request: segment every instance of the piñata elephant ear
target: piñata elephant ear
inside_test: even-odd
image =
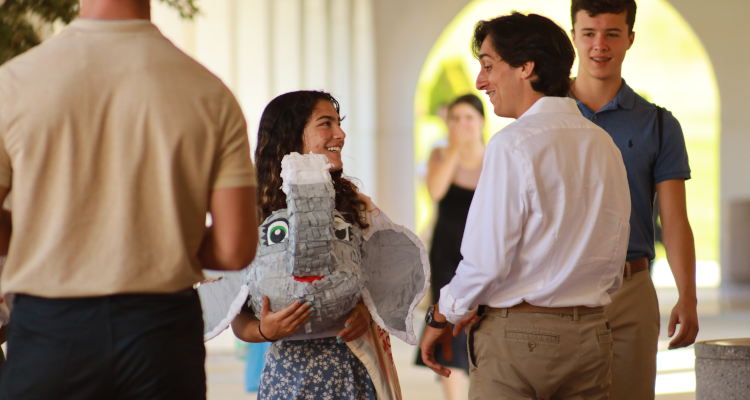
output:
[[[204,328],[204,342],[213,338],[229,327],[234,319],[239,313],[242,307],[247,300],[249,288],[246,282],[246,270],[238,271],[214,271],[204,270],[205,279],[197,288],[203,312]]]
[[[369,279],[363,292],[363,298],[376,323],[393,335],[412,345],[417,345],[418,339],[413,328],[413,311],[429,289],[430,269],[427,250],[424,245],[415,234],[404,227],[390,222],[384,222],[370,228],[363,238],[362,251],[362,269]]]

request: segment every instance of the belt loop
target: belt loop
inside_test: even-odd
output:
[[[501,317],[503,318],[507,318],[508,313],[508,309],[506,308],[502,308],[501,311]]]
[[[626,274],[626,280],[630,281],[632,278],[631,268],[631,264],[630,262],[626,262],[625,264]]]
[[[578,321],[579,319],[579,313],[578,306],[574,306],[576,307],[573,307],[573,321]]]

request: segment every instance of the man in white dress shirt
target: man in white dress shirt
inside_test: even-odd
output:
[[[629,232],[630,199],[626,173],[620,152],[608,134],[581,115],[574,100],[568,98],[570,71],[576,55],[565,32],[551,20],[539,15],[514,13],[476,24],[472,48],[482,67],[475,86],[488,94],[498,116],[518,119],[496,134],[489,142],[479,183],[470,209],[461,248],[463,258],[451,283],[442,289],[438,305],[430,307],[420,349],[426,364],[445,377],[451,372],[433,360],[434,344],[441,343],[446,357],[451,357],[449,321],[455,325],[455,334],[469,323],[470,399],[533,399],[568,398],[605,399],[609,393],[612,338],[604,308],[610,301],[610,294],[621,285]]]

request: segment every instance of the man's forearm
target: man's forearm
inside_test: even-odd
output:
[[[224,245],[223,249],[221,248],[222,244],[217,238],[213,227],[209,227],[204,235],[204,239],[198,252],[198,258],[203,269],[229,271],[234,271],[242,269],[249,265],[253,257],[243,259],[242,249],[238,249],[239,245],[229,246]],[[257,237],[255,237],[244,246],[249,247],[254,255],[256,248]],[[234,251],[230,250],[234,246]]]
[[[204,238],[198,253],[198,258],[200,262],[203,269],[216,270],[221,270],[221,268],[218,268],[219,264],[216,258],[215,253],[213,247],[213,231],[212,227],[208,227],[205,233]]]
[[[674,179],[661,182],[656,185],[657,197],[661,213],[662,231],[662,239],[667,254],[667,258],[676,282],[682,300],[696,301],[695,264],[695,250],[693,234],[687,214],[685,184],[683,179]]]
[[[688,221],[686,219],[675,224],[668,224],[663,226],[662,231],[663,241],[667,255],[667,259],[675,279],[679,294],[681,299],[687,300],[696,301],[696,260],[693,233]]]
[[[439,323],[447,322],[447,318],[444,315],[440,313],[439,308],[439,303],[438,301],[435,305],[433,316],[434,321],[438,322]]]

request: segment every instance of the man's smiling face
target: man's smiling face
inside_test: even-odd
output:
[[[481,65],[481,68],[476,80],[476,90],[485,91],[494,107],[493,111],[496,115],[507,118],[518,118],[520,114],[517,109],[523,83],[521,67],[514,68],[502,59],[495,49],[492,38],[488,35],[484,40],[479,51],[478,59]]]
[[[622,66],[627,50],[632,46],[634,38],[634,32],[630,32],[626,21],[627,11],[619,14],[603,13],[592,17],[585,11],[581,10],[577,13],[573,31],[574,44],[578,52],[579,60],[579,70],[578,75],[586,74],[595,79],[604,80],[620,78]]]

